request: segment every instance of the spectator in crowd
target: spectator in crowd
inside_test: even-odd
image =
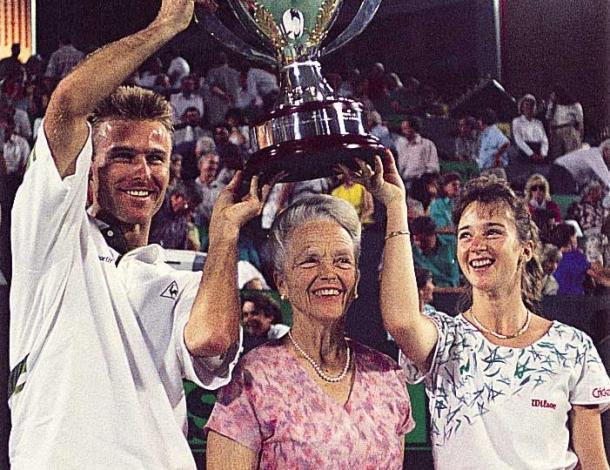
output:
[[[581,200],[572,204],[568,209],[568,218],[572,219],[577,221],[585,236],[592,234],[600,234],[604,219],[604,208],[602,204],[602,198],[603,194],[601,185],[596,179],[587,184],[584,188],[582,192]]]
[[[413,198],[421,202],[424,213],[429,215],[429,208],[432,203],[439,195],[440,191],[439,187],[440,183],[440,174],[436,172],[432,173],[426,173],[420,178],[414,181],[410,193]]]
[[[181,83],[183,78],[187,77],[191,72],[191,68],[189,63],[185,58],[181,56],[176,46],[171,46],[166,54],[169,60],[164,63],[169,63],[166,74],[169,79],[169,84],[171,89],[177,89]]]
[[[183,249],[199,251],[200,245],[199,237],[196,231],[192,218],[193,210],[202,202],[197,190],[191,185],[180,184],[175,186],[168,190],[163,204],[152,220],[149,243],[156,243],[165,248],[172,249]]]
[[[584,136],[584,118],[582,105],[570,94],[565,86],[561,85],[556,85],[549,99],[549,104],[546,117],[550,128],[550,158],[553,160],[560,156],[580,149]]]
[[[384,65],[378,61],[372,65],[367,77],[368,83],[368,95],[374,104],[376,109],[380,99],[386,95],[387,89],[385,69]]]
[[[586,149],[582,149],[571,152],[556,159],[550,169],[549,176],[550,183],[553,188],[554,193],[561,194],[578,194],[586,184],[595,179],[599,180],[603,185],[606,190],[610,190],[610,139],[606,139],[599,146]]]
[[[179,122],[175,124],[174,139],[174,146],[176,146],[187,143],[193,143],[198,141],[202,137],[206,136],[211,137],[213,134],[202,126],[202,116],[198,107],[194,106],[188,106],[184,111]]]
[[[279,90],[276,74],[264,68],[258,67],[250,67],[247,72],[246,79],[248,90],[258,96],[264,101],[269,96],[274,96]]]
[[[359,220],[363,228],[374,222],[373,216],[374,210],[374,203],[372,195],[360,184],[351,179],[348,172],[345,172],[338,176],[340,180],[340,184],[331,191],[331,195],[349,202],[357,212]]]
[[[171,156],[170,167],[170,178],[168,187],[171,188],[183,184],[182,173],[182,162],[183,158],[181,154],[177,153],[173,153]]]
[[[419,312],[426,314],[435,313],[436,309],[432,304],[434,297],[434,293],[435,287],[433,277],[431,271],[416,266],[414,269],[415,271],[415,277],[418,291],[419,307]]]
[[[526,182],[524,191],[526,203],[531,216],[536,220],[536,211],[541,210],[545,210],[549,211],[553,214],[553,218],[556,224],[562,223],[561,211],[558,205],[552,200],[549,182],[542,174],[535,173],[530,176]]]
[[[0,129],[2,137],[2,153],[4,162],[6,166],[5,170],[6,178],[6,187],[9,200],[12,201],[20,184],[21,184],[30,152],[30,147],[26,139],[15,133],[15,124],[13,118],[9,116],[5,118],[0,117]]]
[[[544,462],[543,467],[570,468],[580,464],[585,468],[608,468],[603,445],[600,416],[610,405],[610,397],[597,392],[610,388],[610,379],[591,339],[579,330],[555,321],[551,322],[537,314],[542,274],[536,253],[537,236],[524,203],[510,188],[505,180],[484,176],[468,181],[456,206],[454,222],[458,228],[458,260],[469,285],[469,309],[455,317],[442,314],[422,315],[415,309],[406,307],[414,295],[409,282],[413,277],[407,237],[400,237],[390,245],[386,242],[380,299],[390,299],[396,306],[392,309],[381,307],[384,324],[400,348],[400,359],[410,383],[423,382],[430,400],[431,436],[435,468],[529,468],[535,462]],[[532,439],[531,427],[540,431],[540,439]]]
[[[552,234],[552,238],[553,244],[562,252],[562,258],[554,274],[559,286],[557,294],[561,294],[584,295],[584,282],[588,271],[590,271],[591,264],[587,261],[584,255],[578,248],[576,229],[571,224],[562,223],[555,227]]]
[[[504,168],[508,163],[507,150],[510,144],[509,140],[500,130],[496,125],[498,121],[496,112],[488,108],[483,112],[479,118],[479,124],[481,131],[480,137],[479,154],[477,160],[479,167],[482,171],[497,168]]]
[[[355,462],[366,468],[400,468],[403,462],[404,436],[413,426],[408,393],[396,362],[383,355],[344,336],[345,314],[357,291],[360,226],[355,210],[346,202],[326,195],[305,197],[276,217],[270,238],[273,248],[276,285],[281,295],[291,303],[294,325],[283,339],[266,343],[243,357],[230,385],[222,389],[206,428],[208,432],[207,463],[210,470],[236,468],[303,468],[313,463],[322,468],[349,468]],[[400,181],[394,166],[395,178]]]
[[[66,35],[62,35],[59,40],[59,48],[51,54],[46,70],[45,75],[57,81],[66,76],[85,56],[85,54],[74,46],[70,37]]]
[[[12,417],[10,453],[12,468],[105,468],[196,469],[185,435],[186,419],[183,378],[194,380],[200,387],[217,388],[225,383],[238,349],[240,306],[238,301],[236,244],[240,226],[259,212],[262,204],[255,184],[244,202],[235,200],[239,178],[222,194],[213,221],[213,240],[203,273],[180,272],[165,264],[162,247],[147,244],[151,218],[162,204],[168,181],[171,144],[171,109],[167,101],[142,88],[118,87],[143,61],[191,23],[194,0],[163,0],[157,16],[142,30],[106,46],[87,58],[60,82],[50,101],[31,163],[13,209],[13,244],[14,268],[11,295],[11,352],[12,385],[9,392]],[[93,194],[93,207],[86,211],[87,190]]]
[[[5,79],[9,78],[16,79],[23,83],[25,79],[25,70],[23,65],[18,56],[21,54],[21,46],[19,42],[11,45],[11,55],[0,60],[0,82]]]
[[[448,113],[448,109],[447,104],[443,103],[436,89],[430,85],[424,85],[421,92],[422,98],[422,106],[421,113],[425,116],[432,116],[445,117]]]
[[[197,208],[196,215],[198,225],[207,227],[211,218],[212,209],[217,198],[224,185],[217,181],[217,177],[220,166],[220,158],[218,154],[212,151],[209,151],[201,156],[198,163],[199,175],[195,180],[196,186],[203,200]]]
[[[378,138],[382,145],[388,149],[394,149],[394,142],[391,136],[390,131],[386,125],[384,125],[381,115],[376,111],[372,111],[368,116],[368,125],[370,134]]]
[[[602,233],[602,229],[606,210],[603,206],[602,201],[602,186],[596,179],[587,185],[583,190],[581,200],[572,204],[568,209],[568,218],[576,221],[579,225],[583,233],[583,243],[585,255],[589,262],[599,261],[603,264],[605,251],[608,244],[607,236]]]
[[[240,87],[240,73],[236,70],[229,66],[228,57],[224,52],[219,52],[216,57],[216,66],[208,71],[207,80],[209,86],[209,90],[207,103],[208,107],[208,112],[207,119],[210,125],[215,126],[225,124],[225,117],[228,110],[235,106],[235,98]]]
[[[543,296],[557,295],[559,286],[554,276],[556,270],[562,257],[562,253],[554,244],[545,244],[542,248],[540,256],[540,261],[543,272],[543,276],[541,282],[542,288],[541,292]]]
[[[20,108],[16,108],[14,103],[8,97],[0,95],[0,118],[6,119],[11,118],[14,122],[14,132],[18,135],[30,141],[32,137],[32,129],[29,117],[26,111]]]
[[[197,82],[193,76],[189,75],[181,79],[181,91],[171,95],[170,100],[173,110],[173,115],[174,123],[178,123],[183,116],[188,108],[194,107],[199,111],[200,119],[204,114],[204,105],[203,98],[196,92]]]
[[[162,96],[169,100],[171,95],[174,90],[172,88],[170,79],[168,75],[164,73],[157,74],[157,76],[151,89]]]
[[[455,140],[455,157],[458,161],[471,162],[477,161],[479,154],[479,127],[475,118],[468,116],[460,118],[458,125],[458,135]]]
[[[548,141],[545,129],[543,123],[534,117],[536,114],[536,98],[531,94],[526,94],[519,100],[518,105],[520,116],[512,120],[512,131],[514,140],[522,160],[528,163],[543,163],[547,161],[548,149]]]
[[[259,112],[263,105],[263,99],[258,93],[256,88],[249,88],[252,87],[256,87],[256,83],[250,84],[248,81],[248,72],[242,70],[240,73],[240,85],[236,92],[235,103],[235,107],[243,113],[246,122],[252,122],[258,116]]]
[[[245,353],[269,341],[280,339],[289,331],[290,327],[284,324],[280,307],[277,302],[264,292],[249,292],[241,294],[242,306],[242,323],[244,328],[243,347]]]
[[[454,205],[454,201],[459,197],[461,189],[461,177],[459,173],[451,172],[441,176],[441,182],[440,186],[441,192],[440,196],[432,201],[429,208],[429,215],[436,225],[438,233],[455,235],[455,227],[452,220],[452,213]]]
[[[228,132],[228,142],[238,147],[239,151],[243,157],[250,152],[249,127],[244,121],[244,117],[242,111],[237,108],[232,108],[227,111],[225,118],[226,125]]]
[[[422,216],[411,221],[411,233],[413,237],[413,258],[416,266],[430,270],[432,273],[435,285],[442,287],[456,287],[459,285],[460,275],[459,268],[455,258],[455,242],[447,238],[441,238],[437,236],[435,223],[429,216]]]
[[[136,78],[136,84],[139,86],[150,89],[154,88],[156,80],[159,74],[163,73],[163,64],[161,58],[157,56],[154,56],[147,60],[141,67]]]
[[[439,161],[436,147],[433,142],[421,136],[421,120],[415,116],[408,116],[401,122],[400,135],[395,139],[395,144],[397,152],[397,164],[402,178],[409,190],[412,185],[413,181],[426,173],[439,173]]]
[[[363,107],[363,112],[364,116],[368,117],[371,112],[375,111],[375,106],[369,96],[369,82],[367,78],[362,77],[357,79],[354,85],[354,93],[352,97],[355,101],[357,101],[361,103]]]
[[[220,157],[221,166],[219,171],[218,180],[223,183],[228,182],[236,171],[242,169],[245,160],[246,152],[243,145],[241,146],[235,144],[235,138],[233,138],[233,142],[230,140],[231,136],[229,127],[219,125],[214,127],[214,140],[216,147],[216,151]]]

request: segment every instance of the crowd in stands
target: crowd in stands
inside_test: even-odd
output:
[[[437,288],[459,289],[464,283],[455,258],[455,228],[452,218],[453,202],[468,178],[486,172],[507,178],[516,190],[521,192],[546,244],[543,253],[546,260],[545,294],[603,293],[608,282],[610,215],[610,139],[594,147],[584,142],[583,107],[563,86],[556,85],[547,99],[541,100],[528,93],[518,100],[513,121],[500,123],[492,103],[475,115],[449,118],[449,106],[441,101],[433,88],[410,76],[405,79],[376,62],[367,72],[328,73],[326,78],[338,96],[360,101],[365,109],[369,132],[392,150],[407,190],[416,265],[430,271]],[[207,230],[215,198],[252,153],[248,126],[271,109],[280,91],[274,70],[241,64],[233,66],[223,52],[218,52],[207,72],[193,66],[173,48],[146,61],[128,83],[156,90],[171,102],[175,129],[170,186],[163,206],[153,221],[150,240],[167,248],[207,251]],[[0,172],[3,183],[0,188],[4,225],[10,224],[9,214],[12,201],[25,172],[27,160],[54,86],[85,56],[64,37],[47,62],[38,55],[21,64],[19,44],[13,46],[11,56],[0,61]],[[328,193],[348,201],[356,208],[365,230],[378,230],[383,222],[383,215],[363,186],[338,177],[295,183],[279,183],[274,189],[261,217],[245,228],[240,241],[240,259],[250,262],[267,277],[266,282],[272,286],[265,234],[277,213],[307,193]],[[445,119],[452,134],[440,137],[429,129],[433,120]],[[2,270],[10,273],[10,263],[4,259]],[[452,148],[440,140],[453,142]]]

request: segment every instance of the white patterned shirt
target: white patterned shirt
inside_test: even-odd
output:
[[[610,379],[590,338],[579,330],[556,321],[542,338],[525,348],[514,348],[495,345],[487,340],[476,328],[461,315],[454,318],[442,313],[429,313],[437,328],[439,336],[430,371],[424,374],[401,354],[400,362],[407,374],[407,380],[414,383],[424,381],[430,401],[431,431],[435,468],[452,470],[480,468],[499,470],[519,470],[574,469],[578,462],[577,456],[569,447],[568,413],[574,405],[598,405],[602,411],[610,407]]]

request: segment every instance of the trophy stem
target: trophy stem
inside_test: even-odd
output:
[[[280,73],[280,94],[278,98],[277,106],[287,105],[292,106],[302,104],[306,102],[317,101],[334,98],[334,93],[332,89],[321,73],[321,66],[318,61],[310,60],[291,63],[281,68]]]

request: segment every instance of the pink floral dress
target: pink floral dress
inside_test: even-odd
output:
[[[351,342],[355,364],[355,375],[352,389],[346,404],[342,406],[328,396],[308,374],[284,345],[277,341],[258,347],[243,357],[234,372],[232,381],[219,392],[217,402],[206,427],[260,454],[260,469],[336,469],[340,468],[375,469],[401,469],[405,434],[414,427],[404,373],[392,359],[361,344]]]

